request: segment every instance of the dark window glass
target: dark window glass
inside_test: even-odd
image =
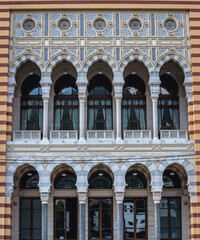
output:
[[[142,173],[136,170],[133,170],[127,173],[125,178],[126,182],[126,189],[143,189],[147,187],[147,183],[146,178]]]
[[[65,170],[66,171],[63,171],[57,175],[55,179],[54,184],[55,189],[75,189],[76,187],[76,175],[73,173],[69,171]]]
[[[143,81],[140,77],[135,74],[131,74],[125,78],[125,83],[123,91],[122,108],[122,131],[127,130],[135,130],[142,129],[140,130],[146,129],[146,103],[145,92],[146,90],[145,85]]]
[[[181,186],[181,181],[177,173],[171,170],[165,170],[163,174],[163,185],[164,183],[163,187],[166,188],[180,188]]]
[[[88,87],[89,96],[88,97],[88,130],[112,130],[112,95],[111,97],[112,86],[110,80],[106,77],[104,75],[98,74],[90,80],[90,83]]]
[[[162,198],[160,204],[160,211],[161,231],[161,239],[166,240],[181,240],[181,203],[180,198],[172,197],[170,198]]]
[[[124,239],[130,240],[143,239],[147,239],[147,228],[146,230],[147,224],[147,218],[146,199],[144,198],[139,198],[137,199],[125,200],[124,203]]]
[[[38,188],[39,177],[37,172],[33,170],[31,171],[29,171],[23,175],[20,181],[20,189],[38,189],[39,187]]]
[[[99,170],[100,171],[97,171],[90,176],[89,181],[89,188],[92,189],[111,189],[112,187],[112,179],[111,177],[107,172]]]
[[[165,74],[160,77],[161,80],[160,93],[158,101],[158,126],[159,130],[162,129],[179,129],[179,107],[178,90],[178,86],[175,80],[170,76],[166,74]]]
[[[23,240],[40,240],[41,238],[41,203],[40,199],[33,199],[28,198],[24,199],[21,199],[20,202],[20,239]]]
[[[112,199],[89,199],[89,239],[98,239],[105,240],[112,239]]]
[[[55,202],[54,209],[55,209],[54,213],[55,231],[55,239],[72,240],[76,240],[77,238],[77,199],[75,198],[68,198],[66,199],[56,199]]]
[[[41,87],[39,83],[40,79],[40,77],[34,74],[29,76],[24,80],[24,81],[21,87],[22,98],[21,99],[21,129],[24,130],[42,130],[43,124],[43,108],[42,91]]]
[[[57,81],[54,88],[55,95],[54,102],[54,129],[57,130],[78,130],[79,108],[78,94],[78,90],[75,82],[75,78],[68,74],[60,77]]]

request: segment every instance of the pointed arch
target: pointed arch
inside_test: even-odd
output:
[[[188,183],[187,181],[188,188],[188,192],[192,195],[196,193],[196,175],[194,166],[187,160],[179,156],[171,156],[173,157],[168,157],[168,158],[162,161],[158,167],[158,169],[160,172],[161,176],[163,176],[163,174],[166,168],[171,165],[173,164],[177,164],[181,166],[182,166],[185,171],[187,175]]]
[[[185,82],[187,77],[187,82],[192,82],[192,78],[191,69],[188,63],[183,57],[179,55],[174,53],[169,53],[171,54],[167,54],[158,59],[155,70],[158,74],[159,73],[162,66],[166,63],[170,61],[172,61],[178,64],[182,69],[184,73],[185,77]]]
[[[127,56],[125,56],[122,60],[120,64],[119,70],[120,72],[124,72],[125,67],[131,62],[136,61],[138,61],[144,64],[144,65],[147,69],[149,73],[149,76],[152,71],[153,73],[153,63],[152,65],[151,60],[141,53],[132,53]]]
[[[72,64],[75,68],[77,72],[80,72],[81,71],[81,67],[79,61],[72,55],[68,53],[66,54],[61,54],[59,53],[58,55],[54,56],[53,57],[49,62],[47,66],[46,72],[50,74],[51,74],[54,67],[58,64],[63,61],[66,61]]]
[[[36,55],[32,53],[30,54],[25,54],[20,56],[16,59],[15,60],[11,65],[9,72],[11,76],[12,74],[14,77],[16,73],[18,68],[23,64],[29,61],[32,62],[37,65],[41,72],[41,73],[46,71],[45,70],[44,64],[40,58]]]
[[[89,68],[96,62],[100,61],[100,60],[108,64],[113,71],[113,74],[116,70],[117,72],[117,65],[113,59],[108,55],[104,53],[97,53],[99,54],[95,54],[91,56],[89,56],[89,57],[85,62],[83,66],[83,71],[86,75],[87,73]]]
[[[6,172],[6,195],[10,197],[13,191],[14,181],[14,177],[16,172],[18,168],[26,164],[27,164],[35,168],[37,171],[39,175],[39,188],[42,181],[42,177],[44,172],[44,168],[43,165],[36,160],[32,158],[25,156],[18,159],[11,163]]]

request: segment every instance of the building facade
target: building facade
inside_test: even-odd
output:
[[[102,240],[134,240],[149,239],[178,240],[199,239],[199,174],[198,170],[199,140],[199,108],[200,46],[199,1],[181,3],[170,1],[157,1],[158,5],[147,1],[142,4],[137,2],[97,4],[83,2],[71,4],[70,2],[33,2],[32,6],[25,2],[13,2],[8,3],[0,2],[0,40],[1,128],[1,206],[1,238],[17,240],[35,239],[50,240],[56,239],[75,240],[95,239]]]

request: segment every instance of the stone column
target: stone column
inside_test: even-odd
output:
[[[152,100],[153,116],[153,140],[158,140],[158,108],[157,110],[158,97],[153,97]]]
[[[85,240],[85,208],[86,196],[86,192],[80,192],[82,193],[78,193],[79,207],[79,240]]]
[[[116,196],[117,208],[117,240],[122,240],[123,238],[123,204],[124,196],[124,192],[116,192]]]
[[[121,113],[121,103],[123,88],[124,82],[123,77],[123,73],[119,72],[115,72],[114,75],[113,85],[114,87],[114,97],[116,101],[116,141],[120,143],[121,142],[122,142],[122,130],[121,123],[122,125],[121,118],[122,118]]]
[[[87,94],[87,79],[85,75],[81,72],[78,77],[77,80],[78,91],[79,101],[79,141],[82,142],[80,141],[84,142],[85,140],[85,135],[86,129],[85,131],[86,112],[85,106]]]
[[[121,123],[122,125],[121,118],[121,99],[122,99],[121,97],[117,97],[116,100],[116,141],[122,141],[122,132]]]
[[[49,103],[50,90],[51,84],[49,81],[50,81],[50,76],[42,76],[40,83],[41,83],[42,90],[43,106],[43,141],[48,141],[48,115],[49,111],[48,107]]]
[[[153,239],[158,240],[160,240],[161,235],[160,234],[160,206],[161,196],[161,192],[153,192],[154,209],[154,224],[155,238]]]
[[[79,96],[79,141],[85,141],[85,105],[86,97]]]
[[[48,112],[49,98],[47,97],[43,97],[43,141],[48,141]]]
[[[48,238],[48,205],[49,193],[40,193],[41,200],[42,204],[42,240],[47,240]]]
[[[149,84],[151,93],[153,114],[153,140],[156,141],[158,140],[158,112],[157,103],[160,92],[160,82],[161,84],[159,77],[159,73],[153,73],[155,72],[151,73],[150,72],[150,77]]]

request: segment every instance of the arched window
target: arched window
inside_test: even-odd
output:
[[[133,170],[127,173],[125,178],[126,184],[126,189],[145,189],[147,186],[147,182],[146,178],[143,173],[140,173],[142,172],[135,170]]]
[[[181,186],[181,181],[177,173],[171,170],[165,170],[163,176],[163,188],[180,188]]]
[[[123,89],[122,110],[122,129],[124,133],[124,130],[135,130],[142,129],[140,130],[146,129],[146,103],[145,92],[146,90],[145,85],[142,79],[138,76],[134,74],[130,74],[132,75],[127,76],[125,80],[125,84]]]
[[[112,179],[110,175],[106,172],[102,170],[100,170],[95,172],[90,176],[89,181],[89,188],[92,189],[111,189],[112,187]]]
[[[39,180],[39,177],[37,171],[32,170],[27,172],[21,177],[20,184],[20,189],[37,189],[39,188],[38,184]]]
[[[54,188],[57,189],[76,189],[76,175],[72,172],[67,170],[63,170],[65,171],[60,172],[56,177],[54,181]]]
[[[75,80],[71,75],[67,74],[60,77],[57,81],[54,88],[55,93],[54,106],[55,113],[54,114],[54,129],[57,130],[78,130],[78,118],[79,120],[78,113],[79,102],[78,99],[78,90],[76,85]]]
[[[89,96],[88,97],[88,130],[112,130],[112,98],[111,94],[112,90],[112,86],[110,80],[105,76],[101,74],[98,74],[90,80],[90,83],[88,87]]]
[[[43,122],[43,108],[42,91],[41,87],[39,83],[40,79],[40,77],[34,74],[29,76],[24,80],[24,81],[21,87],[22,98],[21,99],[21,129],[24,130],[42,130]]]
[[[161,76],[161,78],[160,93],[158,101],[158,126],[159,130],[162,129],[179,129],[179,107],[178,90],[178,86],[174,78],[167,74],[165,74]]]

